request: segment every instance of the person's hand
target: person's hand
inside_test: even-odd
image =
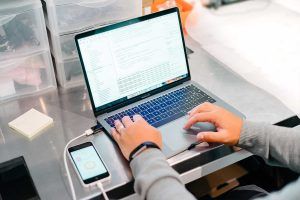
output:
[[[127,160],[129,160],[129,156],[132,151],[139,145],[145,142],[152,142],[159,146],[162,150],[162,138],[160,132],[155,128],[150,125],[139,115],[134,115],[133,118],[133,122],[130,117],[126,116],[122,118],[122,122],[118,120],[115,121],[115,127],[117,128],[112,128],[111,132],[113,137],[118,144],[124,156]]]
[[[205,103],[201,104],[193,109],[189,113],[189,118],[187,122],[184,127],[184,129],[188,129],[196,123],[199,122],[209,122],[215,125],[217,132],[202,132],[198,133],[197,138],[198,140],[206,142],[213,142],[222,143],[230,145],[235,145],[238,143],[243,122],[242,119],[230,112],[220,107],[210,103]]]

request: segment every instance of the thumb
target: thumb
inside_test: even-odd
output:
[[[202,132],[197,134],[197,139],[204,142],[211,142],[224,143],[224,134],[223,136],[222,132]]]

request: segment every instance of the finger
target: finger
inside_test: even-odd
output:
[[[205,142],[213,142],[222,143],[226,143],[226,139],[223,133],[221,132],[200,132],[202,133],[198,133],[197,138],[199,140]]]
[[[140,115],[134,115],[133,118],[134,122],[141,121],[145,121],[143,117]]]
[[[197,113],[204,112],[208,112],[214,110],[215,107],[216,106],[208,102],[204,102],[206,103],[203,103],[197,106],[190,111],[188,113],[190,117],[191,117]]]
[[[122,123],[124,124],[125,128],[129,127],[133,122],[130,118],[129,116],[124,116],[122,119]]]
[[[184,126],[184,129],[188,129],[196,123],[199,122],[210,122],[214,123],[216,121],[217,115],[216,117],[215,113],[211,112],[206,112],[204,113],[198,113],[194,115],[190,118],[188,120]]]
[[[123,134],[125,128],[123,124],[118,120],[116,120],[115,123],[116,130],[121,134]]]
[[[120,134],[117,132],[115,128],[112,128],[111,131],[111,133],[115,141],[116,140],[118,142],[120,138]]]
[[[202,105],[204,104],[200,104],[196,106],[189,111],[188,112],[189,115],[193,113],[197,112],[198,109],[204,106]]]

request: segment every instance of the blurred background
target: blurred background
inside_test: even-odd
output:
[[[298,114],[300,113],[300,53],[298,49],[300,45],[300,2],[296,0],[164,0],[125,0],[95,0],[90,1],[82,0],[69,1],[56,0],[1,0],[0,6],[0,102],[32,94],[55,89],[57,85],[63,89],[68,89],[83,85],[81,66],[77,54],[74,41],[74,35],[98,27],[135,17],[148,14],[176,6],[180,9],[182,24],[185,35],[195,40],[210,54],[226,65],[232,71],[245,79],[275,96],[293,111]]]

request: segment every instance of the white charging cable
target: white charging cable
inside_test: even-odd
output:
[[[101,191],[103,195],[105,200],[109,200],[109,199],[104,189],[101,181],[98,181],[97,184],[97,186]]]
[[[66,156],[67,154],[67,149],[70,144],[76,140],[81,138],[85,136],[89,136],[93,134],[95,132],[91,129],[89,129],[85,131],[85,133],[79,136],[74,138],[67,143],[64,149],[64,156],[63,154],[65,169],[67,174],[68,180],[70,187],[72,198],[74,200],[76,200],[76,194],[75,192],[73,183],[71,177],[68,165]],[[101,191],[103,195],[105,200],[109,200],[109,199],[105,191],[101,182],[102,181],[98,181],[97,184],[97,186]]]
[[[65,168],[67,175],[68,180],[70,187],[72,198],[74,200],[76,200],[76,196],[73,183],[71,178],[68,165],[66,156],[67,154],[67,149],[70,144],[76,140],[81,138],[85,136],[88,136],[93,134],[93,130],[89,129],[85,131],[85,133],[79,136],[74,138],[67,143],[64,149],[64,151],[63,155]]]

